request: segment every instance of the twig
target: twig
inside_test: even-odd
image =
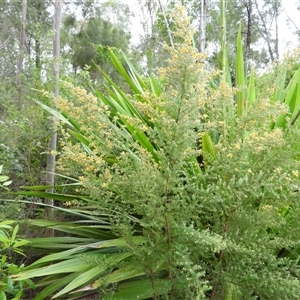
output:
[[[213,286],[211,294],[209,300],[213,300],[215,296],[217,289],[217,282],[215,282]],[[227,234],[229,226],[230,215],[227,215],[226,220],[225,226],[224,229],[224,234]],[[218,263],[221,264],[222,262],[223,257],[224,253],[224,251],[220,251],[218,257]]]

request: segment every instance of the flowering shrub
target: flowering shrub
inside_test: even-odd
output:
[[[300,209],[298,189],[299,183],[299,128],[297,124],[286,129],[275,125],[280,115],[288,115],[289,111],[284,104],[265,98],[258,98],[245,109],[241,115],[237,113],[235,98],[237,89],[230,87],[218,73],[211,74],[206,70],[203,55],[196,52],[192,45],[192,32],[183,9],[179,8],[173,17],[178,27],[179,40],[174,49],[169,49],[170,57],[168,66],[160,71],[162,89],[150,81],[150,87],[132,71],[131,78],[124,74],[133,89],[132,95],[126,95],[109,80],[108,96],[100,93],[90,94],[81,88],[65,83],[67,92],[56,100],[63,123],[59,168],[67,175],[79,178],[87,209],[92,205],[98,214],[107,216],[106,220],[116,240],[111,241],[111,245],[120,246],[115,266],[110,262],[104,271],[92,273],[85,271],[79,279],[70,279],[71,283],[55,296],[60,296],[81,286],[81,291],[101,288],[106,299],[259,299],[299,299],[299,234],[300,226],[298,220]],[[80,263],[86,262],[86,267],[96,263],[100,268],[112,257],[107,254],[104,258],[98,253],[91,257],[80,256]],[[47,267],[36,271],[28,270],[27,277],[47,275]],[[36,263],[49,262],[53,257],[49,256]],[[211,83],[216,77],[219,84],[214,88]],[[54,269],[53,265],[48,267],[50,277]],[[138,293],[132,285],[143,287]],[[92,247],[101,247],[102,243],[110,243],[102,241]],[[26,278],[26,273],[19,278]]]

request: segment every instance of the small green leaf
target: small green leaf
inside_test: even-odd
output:
[[[3,186],[8,186],[13,182],[11,181],[7,181],[3,183]]]
[[[20,300],[23,292],[21,289],[19,292],[18,290],[18,292],[13,299],[12,297],[12,300]]]
[[[2,221],[0,224],[0,228],[11,228],[11,226],[8,226],[15,223],[15,221],[11,220],[5,220],[7,221]]]
[[[216,159],[216,153],[214,145],[210,136],[208,132],[205,132],[203,136],[202,137],[202,146],[203,150],[209,154],[212,158]]]
[[[247,108],[254,104],[256,100],[255,80],[255,77],[253,68],[252,67],[251,72],[248,86],[248,90],[247,99],[246,108]]]
[[[6,295],[4,291],[0,291],[0,300],[7,300],[7,299]]]
[[[10,178],[8,176],[4,175],[0,175],[0,182],[3,182],[8,180]]]
[[[236,57],[236,85],[238,90],[236,95],[237,107],[237,116],[240,117],[244,113],[245,105],[245,83],[244,66],[243,49],[242,45],[241,30],[241,24],[240,24],[237,37],[236,46],[236,52],[237,50]]]
[[[14,229],[13,232],[12,236],[11,237],[11,244],[13,244],[16,238],[17,233],[19,229],[19,225],[17,224]]]
[[[13,248],[17,248],[25,245],[31,242],[27,240],[19,240],[21,241],[16,241],[13,246]]]
[[[10,243],[10,238],[8,238],[4,236],[1,236],[0,234],[0,242],[5,243],[3,244],[7,246],[4,246],[6,249]],[[1,246],[3,247],[3,245]]]

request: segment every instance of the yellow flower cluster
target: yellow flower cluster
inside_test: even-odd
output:
[[[62,204],[66,207],[70,207],[79,205],[79,202],[77,200],[73,200],[71,201],[67,201]]]
[[[268,151],[272,148],[276,148],[281,146],[285,143],[282,130],[278,128],[276,128],[272,130],[266,131],[266,128],[262,128],[265,130],[258,130],[253,132],[245,139],[245,143],[248,147],[253,148],[254,152],[257,154],[264,150]]]
[[[184,83],[189,81],[189,78],[194,77],[198,78],[198,82],[201,82],[201,75],[207,78],[207,74],[204,74],[204,62],[207,57],[203,54],[197,52],[193,45],[193,40],[194,30],[190,24],[190,20],[187,15],[186,10],[184,6],[176,6],[176,9],[172,13],[171,17],[176,25],[177,29],[173,34],[175,38],[179,38],[180,42],[175,42],[175,46],[174,48],[167,46],[165,46],[170,54],[170,58],[168,62],[168,67],[159,69],[159,74],[160,76],[169,78],[171,82],[175,82],[177,86],[175,90],[173,88],[173,96],[177,95],[181,96],[182,91],[178,90],[178,82]]]

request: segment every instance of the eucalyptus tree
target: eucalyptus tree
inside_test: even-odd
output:
[[[273,62],[279,58],[279,54],[278,45],[279,41],[278,34],[278,19],[282,6],[280,0],[273,1],[265,0],[261,1],[253,0],[248,0],[238,1],[227,1],[227,31],[229,48],[234,49],[234,40],[235,40],[239,24],[242,26],[242,35],[245,51],[245,58],[247,66],[254,64],[260,67],[265,65],[266,63]],[[234,51],[232,52],[228,55],[234,55]]]
[[[145,67],[146,71],[150,73],[154,71],[159,64],[163,61],[162,48],[163,41],[168,42],[170,41],[170,37],[169,39],[166,30],[165,32],[166,34],[162,37],[161,32],[160,34],[162,28],[166,28],[163,18],[159,18],[159,10],[160,12],[159,2],[154,0],[142,0],[138,2],[139,13],[136,14],[140,21],[140,27],[142,28],[142,32],[139,37],[139,42],[137,46],[137,49],[144,62],[145,60]],[[165,11],[166,17],[168,20],[168,11]]]
[[[54,98],[57,98],[59,94],[59,86],[60,56],[60,30],[62,9],[63,1],[57,0],[53,3],[54,5],[54,22],[53,29],[54,27],[53,46],[53,60],[54,58],[53,67],[53,94]],[[55,119],[52,117],[50,127],[50,134],[48,150],[47,159],[47,185],[49,186],[46,191],[51,194],[54,190],[55,178],[56,150],[57,150],[57,134],[55,126]],[[53,218],[53,210],[51,206],[53,206],[53,199],[48,198],[44,201],[48,206],[45,211],[46,218],[51,219]],[[45,233],[46,236],[53,236],[54,232],[52,229],[48,229]]]
[[[27,4],[27,0],[22,0],[22,17],[21,28],[20,39],[19,56],[17,69],[16,76],[16,83],[20,88],[21,86],[21,80],[20,76],[23,68],[23,61],[25,49],[25,30],[26,22]]]
[[[34,98],[34,88],[40,89],[46,83],[41,81],[40,70],[47,67],[45,63],[48,52],[48,46],[52,41],[47,37],[53,27],[49,27],[48,18],[52,12],[48,11],[50,1],[10,1],[0,0],[0,24],[1,28],[0,39],[0,60],[1,94],[0,98],[2,118],[0,119],[6,124],[1,129],[0,133],[2,146],[1,151],[1,160],[9,166],[13,173],[14,185],[37,182],[41,179],[40,175],[43,168],[42,148],[35,146],[44,144],[38,141],[45,128],[42,118],[42,112],[38,116],[38,111],[31,100]],[[22,93],[20,93],[20,88],[22,78]]]
[[[24,60],[24,71],[26,71],[28,76],[36,68],[41,69],[43,64],[43,60],[50,53],[48,45],[52,28],[51,23],[51,13],[49,9],[51,6],[51,0],[42,1],[36,0],[32,0],[27,2],[26,23],[26,28],[23,41],[24,47],[23,55],[27,57]],[[22,6],[24,9],[24,1],[10,1],[0,0],[0,13],[1,34],[0,38],[1,56],[3,69],[2,70],[4,74],[9,74],[16,73],[16,67],[19,56],[19,44],[21,31],[22,15]],[[35,68],[28,68],[32,65]]]
[[[282,5],[281,0],[264,0],[260,1],[256,0],[234,0],[230,1],[226,1],[226,7],[227,23],[226,21],[228,53],[230,60],[233,61],[235,56],[235,41],[239,25],[240,23],[242,27],[242,39],[244,44],[246,65],[254,64],[258,66],[262,66],[269,62],[273,62],[278,59],[279,55],[278,43],[279,43],[278,31],[279,29],[278,18],[282,11]],[[195,0],[191,1],[185,0],[173,0],[167,2],[170,10],[177,4],[186,6],[189,15],[190,15],[193,26],[196,30],[195,41],[195,45],[201,53],[205,47],[209,55],[214,57],[219,55],[219,42],[221,38],[220,23],[221,15],[219,1],[205,0]]]
[[[268,51],[269,59],[273,62],[279,59],[279,44],[278,29],[279,31],[278,24],[278,18],[282,10],[282,5],[281,0],[265,0],[262,6],[257,0],[255,0],[254,3],[256,10],[258,18],[258,22],[257,29],[260,34],[262,39],[266,44]]]
[[[5,0],[0,0],[0,25],[1,29],[0,38],[0,77],[14,77],[16,72],[15,65],[17,61],[19,52],[18,46],[19,36],[20,36],[19,32],[21,23],[19,17],[19,11],[16,15],[13,5],[9,5]]]

